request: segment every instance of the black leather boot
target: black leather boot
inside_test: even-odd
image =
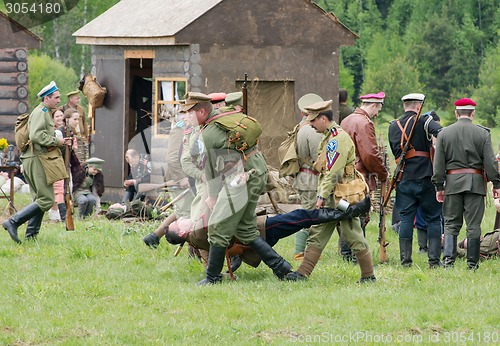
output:
[[[428,252],[428,243],[427,230],[417,229],[417,236],[419,247],[419,251],[420,253],[424,253]]]
[[[65,221],[66,219],[66,214],[67,210],[66,205],[65,203],[59,203],[58,206],[59,213],[61,218],[61,221]]]
[[[455,235],[449,234],[445,234],[444,237],[444,244],[443,265],[445,267],[453,267],[457,256],[457,236]]]
[[[222,281],[222,277],[221,273],[224,263],[226,248],[224,247],[220,247],[211,245],[209,252],[208,265],[206,269],[206,278],[198,282],[196,285],[207,285],[219,283]]]
[[[404,267],[410,267],[412,264],[412,243],[413,239],[411,238],[399,238],[400,251],[400,255],[401,265]]]
[[[442,265],[440,261],[441,251],[441,238],[439,237],[432,237],[434,238],[429,238],[428,257],[429,268],[437,268],[441,266]]]
[[[335,208],[322,208],[318,210],[318,218],[321,223],[336,221],[340,221],[367,214],[370,210],[371,202],[368,194],[362,201],[356,204],[349,206],[345,212]]]
[[[7,231],[12,239],[13,240],[18,243],[21,243],[21,240],[19,239],[17,230],[19,226],[23,224],[41,211],[41,210],[36,203],[31,203],[7,220],[2,223],[2,225]]]
[[[349,262],[353,262],[354,264],[354,257],[352,252],[350,248],[347,244],[342,238],[340,235],[339,240],[340,252],[343,260]]]
[[[370,211],[371,203],[370,196],[366,195],[364,199],[358,203],[353,205],[349,206],[346,212],[350,214],[350,218],[357,217],[368,214]]]
[[[144,243],[148,246],[152,248],[157,248],[160,242],[160,240],[157,235],[154,232],[147,235],[143,238]]]
[[[231,271],[234,272],[241,266],[242,262],[242,260],[240,256],[232,256],[230,259],[230,263]]]
[[[43,217],[45,213],[40,210],[40,212],[31,218],[28,222],[26,230],[25,238],[27,241],[32,240],[36,240],[36,238],[39,232],[42,223]]]
[[[252,241],[249,245],[261,258],[264,263],[271,269],[272,269],[274,274],[281,280],[292,270],[292,266],[269,245],[265,240],[259,237]]]
[[[467,261],[468,269],[473,270],[474,270],[478,269],[479,265],[480,249],[480,239],[478,238],[467,238]]]

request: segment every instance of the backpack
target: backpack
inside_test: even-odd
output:
[[[262,133],[262,126],[256,119],[240,112],[228,112],[226,113],[222,113],[208,120],[209,122],[213,122],[219,126],[219,127],[228,132],[229,141],[228,146],[232,143],[235,145],[235,149],[243,153],[244,155],[244,151],[256,145]]]
[[[24,153],[28,148],[30,144],[28,122],[30,113],[25,113],[18,116],[15,125],[15,141],[16,145],[20,151],[20,152]]]
[[[298,132],[302,126],[298,123],[291,132],[287,132],[287,137],[280,145],[278,149],[278,158],[280,163],[279,172],[279,178],[289,176],[293,177],[297,175],[300,170],[300,166],[299,157],[297,153],[297,147],[296,140]]]

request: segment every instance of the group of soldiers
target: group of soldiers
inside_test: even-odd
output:
[[[190,91],[186,96],[177,119],[173,123],[168,151],[170,180],[166,186],[173,195],[175,210],[155,231],[144,238],[146,245],[156,247],[163,235],[172,244],[190,244],[206,264],[206,277],[199,284],[219,283],[225,257],[231,257],[230,271],[236,270],[242,261],[254,266],[264,261],[278,278],[291,281],[304,280],[310,276],[333,232],[339,231],[344,256],[359,263],[361,273],[360,282],[375,282],[373,260],[364,232],[369,219],[368,200],[354,201],[348,211],[337,210],[336,187],[354,181],[360,172],[372,192],[377,188],[377,182],[388,182],[389,176],[375,133],[373,120],[382,109],[385,96],[383,92],[360,96],[361,105],[343,117],[340,125],[336,122],[331,100],[324,100],[316,94],[306,94],[297,102],[303,116],[297,136],[297,153],[300,160],[300,171],[294,179],[294,186],[299,192],[303,208],[291,213],[258,219],[255,212],[259,196],[266,191],[267,165],[257,146],[239,152],[228,140],[228,133],[212,121],[214,117],[242,112],[241,93],[207,95]],[[429,267],[452,266],[457,256],[457,237],[465,218],[467,226],[467,261],[469,269],[477,269],[479,261],[480,226],[483,215],[487,181],[492,182],[494,198],[500,198],[500,176],[488,129],[472,124],[475,112],[475,102],[469,99],[460,99],[455,103],[457,122],[445,128],[441,126],[434,112],[420,114],[426,96],[417,92],[402,96],[404,115],[390,124],[388,132],[389,145],[396,162],[403,160],[401,172],[396,178],[395,210],[400,218],[399,234],[400,258],[402,266],[411,266],[413,234],[417,210],[427,227]],[[272,249],[277,240],[296,233],[295,257],[302,262],[297,270]],[[444,256],[441,262],[443,232],[444,236]],[[171,144],[182,142],[179,159],[179,147]],[[217,108],[224,99],[226,104]],[[175,199],[182,193],[182,199]]]

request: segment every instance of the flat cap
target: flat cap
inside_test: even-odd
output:
[[[219,92],[217,93],[211,93],[206,96],[212,97],[211,98],[211,102],[214,103],[220,102],[225,100],[227,94],[223,92]]]
[[[242,97],[243,99],[243,92],[240,91],[236,92],[228,93],[225,99],[226,105],[238,105],[242,106],[243,104]]]
[[[382,103],[384,102],[385,94],[384,92],[378,92],[380,93],[372,94],[368,94],[360,96],[361,101],[367,103]]]
[[[185,112],[189,111],[192,107],[193,108],[196,104],[204,102],[209,102],[213,99],[211,97],[205,94],[198,92],[188,92],[184,97],[184,103],[185,104],[181,105],[181,110]]]
[[[463,109],[470,110],[474,110],[476,105],[476,103],[472,100],[468,98],[463,98],[458,100],[454,103],[455,105],[457,110]]]
[[[41,89],[37,96],[38,97],[42,98],[53,93],[59,89],[54,81],[51,81],[50,83]]]
[[[411,93],[402,97],[401,99],[403,102],[408,101],[424,101],[425,97],[425,95],[420,93]]]
[[[96,157],[93,157],[86,160],[86,164],[99,170],[100,171],[102,171],[104,160]]]
[[[305,107],[312,105],[319,102],[321,102],[324,100],[318,95],[313,93],[309,93],[304,95],[299,99],[297,103],[298,107],[303,113],[308,113],[305,109]]]
[[[72,91],[66,94],[67,98],[68,97],[75,95],[79,95],[80,94],[80,90],[75,90],[73,91]]]
[[[326,101],[321,101],[305,107],[306,112],[308,113],[307,120],[310,121],[314,120],[321,112],[332,110],[332,105],[333,101],[332,100],[328,100]]]

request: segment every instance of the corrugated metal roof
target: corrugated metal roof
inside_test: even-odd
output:
[[[83,37],[120,37],[124,38],[128,37],[132,38],[143,37],[148,38],[173,36],[181,30],[218,4],[224,0],[121,0],[120,2],[75,32],[72,36]]]

